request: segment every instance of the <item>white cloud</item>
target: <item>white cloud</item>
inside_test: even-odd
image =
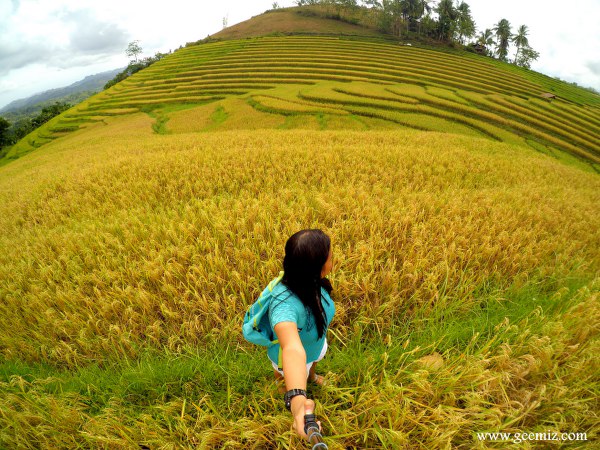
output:
[[[163,2],[108,0],[100,2],[89,0],[31,0],[13,1],[0,0],[0,108],[14,99],[25,97],[50,88],[64,86],[90,74],[125,66],[128,60],[124,52],[128,42],[134,39],[140,39],[145,55],[172,50],[189,41],[198,40],[220,29],[220,20],[213,16],[225,14],[206,2],[187,0],[172,0],[167,6]],[[221,2],[219,8],[224,8],[232,2]],[[270,4],[261,10],[253,11],[254,15],[269,8]]]
[[[68,23],[72,24],[67,50],[75,54],[96,54],[100,55],[118,52],[125,48],[130,38],[127,32],[117,24],[100,21],[93,15],[92,11],[87,10],[83,10],[67,14],[64,20]]]
[[[578,0],[566,5],[563,1],[553,0],[542,1],[505,0],[501,2],[492,2],[488,0],[465,0],[471,7],[472,14],[480,31],[486,28],[492,28],[500,19],[505,18],[511,23],[513,32],[521,25],[527,25],[529,29],[529,45],[541,54],[539,59],[532,64],[532,69],[546,74],[600,90],[600,74],[589,69],[600,60],[597,49],[600,48],[600,35],[597,31],[597,23],[600,16],[600,2],[596,0]]]

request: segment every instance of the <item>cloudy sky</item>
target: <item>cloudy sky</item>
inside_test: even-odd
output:
[[[171,0],[167,2],[152,0],[0,0],[0,108],[16,99],[23,98],[48,89],[65,86],[92,74],[126,66],[128,61],[124,51],[128,43],[135,39],[139,40],[146,56],[173,50],[186,43],[201,39],[220,30],[226,16],[229,26],[271,9],[274,0]],[[543,73],[600,90],[600,33],[597,25],[600,9],[600,0],[572,0],[566,3],[555,0],[464,0],[469,4],[479,31],[490,28],[502,18],[508,19],[514,32],[519,25],[526,24],[530,29],[529,42],[542,55],[532,68]],[[278,0],[279,6],[293,6],[294,0]]]

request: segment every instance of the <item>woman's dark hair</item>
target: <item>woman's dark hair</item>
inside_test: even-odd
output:
[[[291,236],[286,243],[283,263],[284,275],[282,281],[292,292],[298,296],[308,312],[312,313],[318,332],[319,339],[323,336],[326,318],[324,310],[321,305],[321,287],[324,287],[329,294],[332,289],[330,282],[325,278],[321,279],[321,271],[328,258],[331,243],[330,239],[323,231],[316,229],[308,229],[299,231]]]

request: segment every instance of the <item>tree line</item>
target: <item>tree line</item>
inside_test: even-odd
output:
[[[298,0],[294,3],[299,6],[318,5],[330,11],[329,17],[372,26],[384,33],[400,37],[425,37],[452,44],[464,46],[470,50],[527,68],[539,57],[539,53],[530,46],[528,40],[529,30],[527,25],[520,25],[513,34],[509,20],[501,19],[492,29],[486,29],[478,34],[469,4],[460,0],[440,0],[436,2],[429,0]],[[509,48],[512,43],[517,48],[513,58],[509,58]]]
[[[54,117],[71,108],[71,104],[64,102],[56,102],[51,105],[44,107],[40,113],[32,117],[29,117],[19,120],[13,124],[3,117],[0,117],[0,158],[4,157],[9,147],[13,145],[18,141],[34,130]]]

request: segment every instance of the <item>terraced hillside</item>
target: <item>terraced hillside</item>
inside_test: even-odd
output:
[[[335,260],[331,277],[336,313],[328,334],[328,352],[317,368],[328,383],[308,387],[330,449],[435,449],[592,448],[599,438],[600,384],[600,218],[599,105],[597,96],[540,75],[480,57],[402,45],[365,37],[287,36],[212,42],[186,47],[49,122],[13,148],[13,160],[0,166],[0,449],[72,449],[298,449],[309,448],[291,428],[292,418],[282,402],[265,350],[244,341],[240,327],[245,310],[281,269],[285,240],[301,228],[320,228],[330,235]],[[530,434],[556,434],[562,441],[527,441]],[[550,103],[539,96],[551,91],[560,97]]]
[[[598,170],[600,159],[600,98],[590,93],[587,97],[578,92],[564,91],[568,97],[548,101],[540,96],[556,85],[538,75],[472,55],[464,56],[433,50],[370,40],[294,36],[290,37],[270,37],[208,43],[187,47],[68,112],[25,140],[14,152],[24,153],[64,134],[103,120],[111,116],[146,112],[156,118],[155,131],[162,133],[194,132],[225,129],[311,126],[318,129],[358,129],[399,127],[484,137],[496,141],[528,146],[542,152],[558,157],[566,153],[586,161]]]

